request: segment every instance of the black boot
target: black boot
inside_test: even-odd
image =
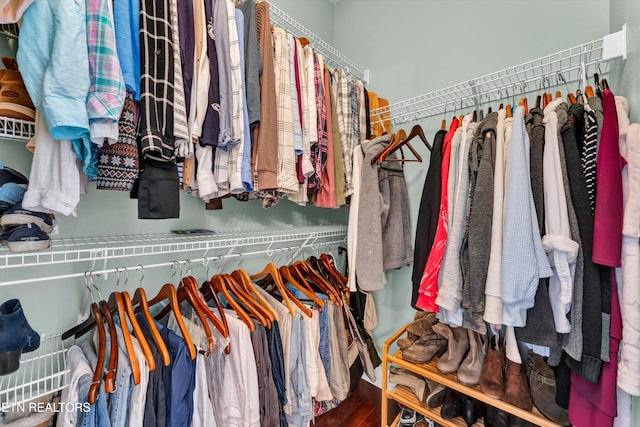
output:
[[[454,418],[458,417],[462,415],[462,396],[453,389],[447,389],[445,400],[440,413],[442,418],[447,419]]]

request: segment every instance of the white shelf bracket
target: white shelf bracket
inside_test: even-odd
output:
[[[602,60],[608,60],[621,57],[623,60],[627,60],[627,24],[625,23],[620,31],[606,35],[603,38]]]

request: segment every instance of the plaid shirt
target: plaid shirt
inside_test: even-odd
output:
[[[86,19],[89,67],[91,82],[87,99],[87,107],[90,123],[98,121],[112,123],[114,127],[114,138],[113,143],[117,142],[118,122],[123,109],[126,94],[124,80],[116,50],[113,16],[110,0],[86,0]]]
[[[351,80],[349,83],[351,109],[352,127],[353,143],[353,147],[357,146],[360,142],[359,108],[358,104],[356,84],[357,80]],[[355,176],[354,181],[358,178]]]
[[[359,125],[359,131],[358,133],[359,137],[355,144],[359,144],[367,139],[367,114],[366,99],[364,85],[360,80],[354,80],[356,91],[358,105]]]
[[[318,140],[317,144],[311,146],[311,152],[312,162],[315,167],[315,175],[309,179],[309,186],[308,193],[311,194],[318,192],[322,186],[321,177],[326,165],[328,153],[327,117],[326,115],[324,79],[323,73],[324,67],[324,61],[322,56],[318,54],[314,54],[314,81],[316,97]]]
[[[348,197],[353,193],[352,176],[353,136],[353,120],[351,114],[351,101],[350,96],[349,81],[344,70],[334,70],[333,75],[336,76],[335,82],[336,92],[336,106],[340,136],[345,179],[345,196]]]
[[[168,0],[142,0],[140,13],[141,25],[140,33],[141,39],[141,85],[140,118],[138,142],[141,153],[147,158],[163,161],[173,161],[175,157],[174,130],[173,122],[174,78],[173,43],[169,15],[170,9]]]
[[[280,28],[274,28],[273,37],[275,50],[274,61],[277,102],[278,156],[278,171],[277,175],[278,185],[278,191],[285,193],[294,193],[298,191],[298,186],[294,140],[293,117],[288,38],[286,32]]]
[[[193,155],[193,145],[190,141],[188,127],[186,109],[186,103],[182,70],[182,65],[180,55],[180,42],[179,31],[172,31],[173,50],[174,68],[174,102],[173,106],[174,114],[174,132],[176,151],[176,157],[187,158]],[[178,26],[178,21],[177,0],[169,0],[170,9],[171,27],[177,30]]]

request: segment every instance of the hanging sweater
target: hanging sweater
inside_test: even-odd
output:
[[[378,164],[371,165],[371,159],[389,144],[391,136],[388,134],[371,140],[368,144],[361,145],[364,155],[362,166],[359,205],[364,208],[358,210],[358,222],[360,226],[358,230],[355,264],[349,267],[355,269],[359,287],[364,291],[373,291],[381,289],[386,283],[386,278],[384,272],[383,246],[382,242],[383,236],[382,218],[385,214],[379,185],[379,169]]]
[[[532,195],[529,163],[530,143],[525,127],[523,109],[519,108],[515,112],[513,132],[505,174],[504,210],[503,223],[504,230],[501,262],[502,289],[502,298],[504,302],[504,324],[510,326],[524,326],[526,322],[526,310],[533,306],[539,279],[550,276],[552,272],[544,252],[540,238],[534,201]]]
[[[548,289],[548,278],[540,279],[536,294],[534,306],[527,311],[527,324],[522,328],[516,328],[516,335],[518,340],[552,348],[557,346],[558,342]],[[543,109],[533,107],[530,111],[530,145],[530,165],[532,190],[540,236],[544,236],[544,196],[543,173],[543,160],[545,127],[543,121]]]
[[[502,279],[501,278],[503,225],[505,170],[505,141],[504,124],[506,117],[506,110],[500,109],[498,112],[498,119],[496,127],[496,160],[495,165],[492,222],[496,226],[492,227],[491,238],[491,245],[485,290],[485,304],[484,320],[492,324],[503,325]]]
[[[571,323],[571,331],[564,349],[575,360],[568,359],[569,365],[584,378],[597,378],[600,366],[601,314],[601,274],[600,267],[592,262],[593,224],[593,216],[590,209],[587,186],[580,160],[580,155],[575,131],[576,125],[582,115],[581,109],[572,107],[567,122],[562,129],[562,135],[572,199],[575,206],[584,256],[584,277],[581,291],[582,295],[579,309],[575,302],[578,295],[574,295],[574,304],[572,308]],[[584,359],[584,363],[573,363]]]
[[[493,214],[493,189],[496,146],[496,128],[498,116],[498,112],[491,112],[483,121],[478,128],[471,150],[470,156],[477,155],[479,159],[475,181],[472,180],[471,191],[472,197],[468,225],[468,281],[465,277],[463,289],[464,327],[474,330],[482,330],[485,304],[485,288],[490,254],[492,218]],[[473,144],[478,148],[474,152]]]
[[[441,186],[442,149],[445,136],[447,132],[443,130],[439,130],[434,137],[434,142],[430,157],[427,174],[424,184],[423,191],[418,213],[415,240],[415,247],[412,278],[413,288],[411,306],[415,309],[418,297],[421,279],[435,236],[438,220]]]

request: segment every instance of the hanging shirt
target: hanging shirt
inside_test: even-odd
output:
[[[544,110],[545,134],[544,163],[545,224],[546,233],[543,239],[543,245],[549,256],[549,260],[554,271],[549,283],[549,288],[557,332],[565,333],[569,332],[570,326],[566,316],[570,307],[576,258],[578,253],[578,244],[571,239],[571,233],[568,215],[568,210],[564,188],[558,143],[558,121],[555,109],[561,101],[555,100],[546,106]]]
[[[593,261],[602,265],[617,267],[621,267],[621,250],[623,210],[622,183],[622,165],[618,142],[619,137],[617,115],[614,94],[608,89],[604,89],[602,98],[604,118],[598,152],[596,172],[596,204],[594,222],[594,236]]]
[[[178,9],[177,0],[170,0],[170,12],[171,26],[174,30],[172,32],[174,68],[174,133],[176,149],[176,156],[182,158],[187,158],[193,155],[193,147],[189,133],[188,127],[186,102],[184,86],[181,55],[180,54],[180,34],[178,20]]]
[[[324,111],[326,115],[325,119],[327,140],[326,149],[326,164],[322,167],[321,182],[321,187],[318,192],[316,206],[320,207],[331,208],[337,207],[336,193],[335,162],[335,150],[331,102],[331,85],[329,75],[329,71],[325,68],[323,72],[324,102]]]
[[[451,125],[444,142],[443,148],[442,171],[442,183],[439,220],[435,239],[422,276],[420,287],[420,295],[415,307],[434,312],[440,311],[435,303],[437,295],[437,282],[442,260],[446,245],[448,222],[448,199],[447,195],[448,187],[448,175],[450,159],[451,143],[459,122],[457,118],[454,118]]]

